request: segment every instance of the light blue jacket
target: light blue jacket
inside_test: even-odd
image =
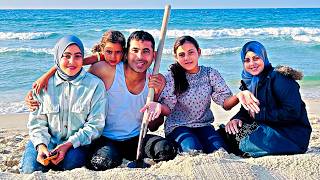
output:
[[[100,136],[105,125],[106,109],[106,96],[104,84],[100,79],[82,69],[80,75],[75,79],[69,82],[63,80],[56,74],[50,78],[47,91],[41,91],[40,95],[34,95],[34,98],[40,102],[40,107],[35,111],[30,113],[29,118],[28,126],[30,138],[35,147],[42,143],[48,146],[49,142],[58,145],[68,141],[71,142],[74,148],[84,145],[90,144],[92,141]]]

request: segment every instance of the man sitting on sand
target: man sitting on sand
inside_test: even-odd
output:
[[[163,76],[159,75],[152,76],[148,79],[149,70],[148,69],[151,65],[156,54],[154,50],[155,44],[154,39],[151,34],[143,31],[135,31],[129,36],[127,44],[127,60],[116,65],[112,66],[104,61],[99,62],[92,65],[88,71],[103,79],[107,91],[108,105],[107,111],[106,124],[101,137],[92,144],[92,154],[87,167],[94,170],[103,170],[113,168],[118,166],[122,163],[122,159],[135,160],[142,118],[142,114],[140,110],[145,104],[148,92],[148,86],[155,89],[155,93],[160,92],[164,85]],[[162,137],[153,135],[147,135],[144,146],[143,155],[157,161],[173,159],[176,155],[176,151],[172,143]]]

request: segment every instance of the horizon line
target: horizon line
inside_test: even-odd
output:
[[[0,10],[162,10],[165,8],[0,8]],[[319,9],[320,7],[233,7],[229,8],[173,8],[171,9],[182,10],[189,10],[196,9],[194,10],[201,9],[210,9],[217,10],[240,9]]]

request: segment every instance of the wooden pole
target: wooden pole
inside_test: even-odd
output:
[[[152,75],[158,74],[159,71],[162,54],[167,28],[168,21],[170,14],[171,6],[166,4],[165,9],[162,23],[159,40],[159,44],[157,50],[157,54],[154,65]],[[142,159],[141,154],[142,156],[141,148],[142,150],[143,141],[147,133],[148,127],[148,110],[146,110],[143,115],[143,118],[140,131],[139,140],[138,145],[136,158],[137,160],[141,160]],[[153,88],[149,88],[148,90],[148,94],[146,103],[153,101],[154,97],[154,90]]]

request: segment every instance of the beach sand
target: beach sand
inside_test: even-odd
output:
[[[308,151],[304,154],[293,155],[269,156],[258,158],[250,158],[244,159],[222,151],[217,151],[211,154],[185,155],[179,155],[173,160],[166,162],[161,162],[146,169],[130,169],[125,167],[121,167],[105,171],[96,172],[83,168],[60,172],[50,171],[46,173],[38,172],[28,175],[24,175],[18,174],[18,164],[24,149],[24,146],[28,139],[28,133],[26,128],[27,118],[27,114],[11,115],[0,115],[0,179],[74,179],[78,178],[83,179],[320,179],[320,106],[320,100],[306,100],[308,113],[313,130]],[[223,108],[212,106],[216,119],[214,123],[215,127],[222,123],[227,122],[237,110],[238,107],[227,113],[221,109]],[[162,128],[157,134],[163,134]]]

